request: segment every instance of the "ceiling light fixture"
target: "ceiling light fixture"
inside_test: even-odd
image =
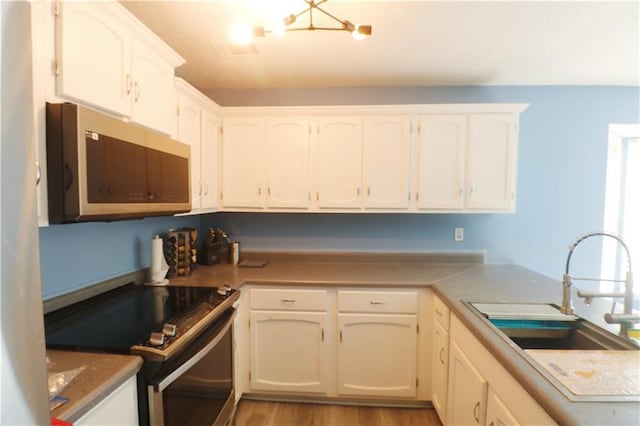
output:
[[[279,34],[290,31],[313,31],[317,30],[340,31],[347,31],[351,33],[356,40],[361,40],[372,33],[372,25],[357,25],[347,20],[341,20],[319,6],[329,0],[322,0],[318,1],[312,0],[301,0],[307,4],[307,8],[299,13],[295,14],[291,14],[285,17],[276,29],[267,29],[264,27],[253,27],[253,37],[263,37],[269,33]],[[314,11],[320,12],[339,24],[339,26],[334,27],[314,26],[313,16]],[[309,14],[309,24],[305,27],[289,27],[298,20],[298,18],[305,14]]]

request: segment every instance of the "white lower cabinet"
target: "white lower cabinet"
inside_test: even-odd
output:
[[[416,397],[416,368],[417,320],[416,315],[375,315],[338,313],[339,338],[338,361],[338,393],[345,395],[367,395],[401,397]]]
[[[432,381],[432,402],[435,409],[443,422],[446,424],[447,398],[448,386],[449,356],[449,336],[448,327],[449,311],[436,296],[434,299],[434,317],[432,333],[432,344],[433,348],[432,355],[432,367],[431,371]]]
[[[325,342],[326,312],[299,312],[253,311],[251,315],[251,342],[252,346],[251,369],[251,388],[255,390],[265,390],[324,393],[328,390],[326,369],[327,357],[327,346]]]
[[[327,367],[330,360],[325,332],[327,319],[326,304],[326,290],[288,289],[251,289],[250,294],[250,343],[251,347],[250,386],[253,391],[277,391],[325,393],[328,389],[328,375]]]
[[[539,426],[556,424],[529,393],[507,372],[493,356],[461,322],[455,315],[451,315],[450,321],[449,364],[447,413],[445,425],[534,425]]]
[[[134,375],[107,396],[88,412],[73,423],[77,426],[110,425],[132,426],[138,424],[138,410],[136,376]]]
[[[450,345],[449,378],[449,386],[447,420],[450,425],[484,425],[484,413],[486,405],[486,397],[488,384],[485,378],[481,375],[454,341]]]
[[[381,399],[428,400],[428,367],[424,367],[419,354],[427,344],[418,338],[418,324],[426,293],[415,290],[354,290],[327,288],[274,287],[257,286],[249,288],[249,351],[247,392],[314,396],[343,398],[364,397]],[[423,378],[426,388],[419,394],[418,377]]]

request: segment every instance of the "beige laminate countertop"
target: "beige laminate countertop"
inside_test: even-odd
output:
[[[616,401],[611,398],[583,398],[583,400],[572,400],[567,397],[484,322],[463,302],[491,303],[496,302],[531,303],[549,303],[560,304],[562,287],[560,282],[516,265],[483,265],[435,284],[431,289],[449,306],[451,310],[484,345],[502,365],[533,397],[559,425],[640,425],[640,401]],[[604,325],[602,306],[587,306],[576,297],[574,288],[573,298],[577,315],[581,316],[599,325]]]
[[[70,422],[74,422],[127,380],[138,372],[142,365],[142,358],[137,356],[53,350],[47,349],[47,355],[50,365],[49,372],[60,372],[72,370],[84,366],[80,374],[63,389],[59,396],[70,398],[68,402],[51,411],[51,416]]]

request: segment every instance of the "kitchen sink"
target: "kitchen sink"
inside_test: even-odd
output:
[[[577,350],[639,350],[638,346],[631,341],[614,334],[578,316],[561,314],[555,304],[525,303],[468,303],[469,306],[483,317],[505,338],[511,341],[523,350],[536,349]]]
[[[571,321],[515,319],[493,319],[489,318],[489,322],[495,326],[500,332],[522,349],[598,350],[638,350],[638,347],[631,342],[605,331],[581,318],[577,318]]]

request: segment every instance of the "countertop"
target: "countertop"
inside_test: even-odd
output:
[[[189,277],[170,278],[170,285],[201,286],[219,286],[228,284],[237,289],[245,284],[278,285],[362,286],[377,287],[431,287],[494,356],[559,424],[566,425],[607,424],[611,425],[640,424],[640,402],[612,402],[570,401],[462,302],[489,302],[560,303],[562,290],[560,282],[522,267],[513,265],[486,265],[482,263],[482,254],[387,255],[377,254],[336,254],[319,256],[264,253],[245,253],[242,259],[267,260],[268,264],[261,268],[245,268],[227,264],[197,267]],[[590,308],[574,297],[575,313],[603,326],[602,306],[595,302]],[[73,406],[68,403],[51,414],[68,419]],[[122,373],[101,371],[100,375],[108,382],[111,374],[117,374],[123,382]],[[78,385],[83,393],[97,386],[81,386],[79,381]],[[113,389],[117,386],[110,382],[107,387]]]
[[[432,289],[475,336],[548,413],[559,425],[640,425],[640,402],[592,401],[571,401],[521,356],[493,330],[477,317],[479,316],[461,302],[503,302],[548,303],[560,304],[562,288],[560,282],[517,265],[484,265],[433,284]],[[586,306],[574,295],[576,314],[601,325],[603,312],[598,306]]]
[[[68,402],[51,411],[51,416],[70,422],[74,422],[127,380],[138,372],[142,365],[142,358],[137,356],[53,350],[48,349],[47,354],[50,372],[61,372],[75,369],[81,367],[85,368],[61,391],[60,396],[69,398]]]

